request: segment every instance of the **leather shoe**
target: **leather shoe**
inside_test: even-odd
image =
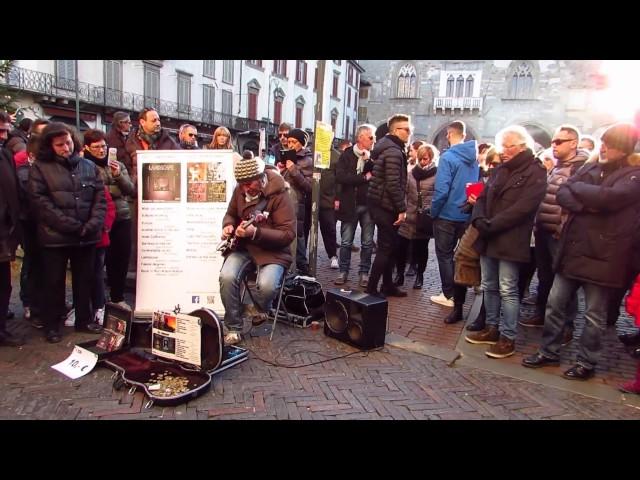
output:
[[[7,320],[12,319],[15,317],[15,311],[14,313],[11,309],[7,309],[6,318]]]
[[[595,375],[595,369],[590,369],[586,368],[582,365],[576,364],[565,372],[564,372],[563,376],[568,379],[575,380],[587,380]]]
[[[395,278],[394,280],[394,284],[397,286],[403,286],[404,284],[405,279],[404,274],[398,273]]]
[[[395,287],[387,288],[383,288],[382,293],[387,297],[406,297],[407,293],[406,292],[401,290],[394,286]]]
[[[458,306],[454,305],[454,308],[450,314],[445,318],[444,323],[447,324],[453,324],[463,320],[463,316],[462,305]]]
[[[385,295],[381,292],[374,288],[372,288],[371,289],[370,284],[365,291],[367,294],[375,297],[384,299],[385,297]]]
[[[524,367],[533,368],[538,368],[546,366],[554,365],[555,366],[559,365],[559,360],[546,357],[537,351],[536,353],[530,356],[523,359],[521,363]]]
[[[418,273],[416,276],[416,278],[413,287],[415,289],[422,289],[423,285],[423,274]]]
[[[62,339],[61,334],[54,330],[50,331],[48,331],[45,335],[46,341],[50,343],[59,343]]]
[[[80,326],[75,325],[75,330],[78,332],[97,334],[101,333],[103,329],[100,325],[94,322],[90,323],[86,324],[88,325]]]

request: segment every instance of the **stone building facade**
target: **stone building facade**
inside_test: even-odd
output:
[[[360,94],[359,122],[379,125],[396,112],[410,114],[415,127],[414,138],[432,143],[441,149],[446,147],[446,127],[452,120],[461,119],[467,124],[468,138],[492,142],[500,128],[513,124],[524,125],[541,147],[548,147],[555,128],[563,123],[574,124],[584,133],[599,135],[605,128],[617,120],[607,113],[594,108],[594,96],[602,88],[601,61],[535,60],[487,60],[465,61],[437,60],[360,60],[363,70]]]

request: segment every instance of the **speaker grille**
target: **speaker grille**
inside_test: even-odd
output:
[[[325,303],[325,321],[327,326],[332,332],[340,334],[344,332],[347,328],[349,315],[347,307],[341,302],[333,298]]]

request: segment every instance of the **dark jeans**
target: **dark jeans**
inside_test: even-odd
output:
[[[535,249],[530,247],[530,254],[531,258],[528,263],[520,263],[519,272],[518,288],[519,296],[521,300],[528,294],[529,287],[536,269]]]
[[[124,293],[127,275],[133,243],[132,232],[132,220],[121,220],[114,223],[110,232],[110,245],[107,249],[106,254],[105,261],[108,283],[110,287],[110,297],[111,301],[116,303],[124,300]]]
[[[454,297],[454,251],[459,240],[464,233],[466,226],[466,222],[455,222],[443,219],[436,219],[433,223],[435,247],[438,262],[443,294],[448,298]]]
[[[9,305],[10,297],[12,289],[11,280],[11,262],[7,261],[5,262],[0,262],[0,332],[5,331],[6,327],[6,316]]]
[[[377,239],[378,243],[375,258],[372,267],[368,285],[370,290],[377,290],[379,280],[382,276],[382,289],[393,288],[393,268],[395,264],[395,254],[397,250],[397,245],[399,237],[398,232],[398,227],[392,225],[398,217],[394,213],[373,205],[369,204],[369,211],[374,222],[378,229]]]
[[[352,253],[351,249],[355,235],[356,230],[359,222],[361,230],[361,244],[359,274],[368,274],[371,267],[371,259],[373,247],[373,239],[375,227],[367,206],[365,205],[356,205],[356,213],[357,219],[353,222],[341,222],[340,268],[340,272],[349,273],[351,259]]]
[[[46,331],[59,330],[61,326],[61,317],[66,313],[65,302],[66,273],[68,260],[71,264],[73,295],[73,302],[75,310],[75,327],[85,326],[92,321],[90,304],[93,281],[95,246],[86,246],[51,248],[42,248],[44,286],[42,319],[45,325]]]
[[[20,276],[20,298],[24,307],[30,307],[33,312],[39,312],[41,302],[40,297],[43,291],[42,284],[42,262],[40,248],[37,241],[37,231],[34,225],[27,222],[22,222],[23,230],[23,238],[22,245],[24,253],[23,261]]]
[[[536,314],[540,317],[544,318],[547,307],[548,297],[554,282],[555,272],[553,267],[558,251],[559,245],[559,241],[554,238],[550,232],[540,229],[536,231],[535,244],[535,255],[539,281],[536,306]],[[572,329],[578,310],[578,300],[576,291],[570,301],[567,312],[567,325]]]
[[[428,259],[428,246],[430,238],[409,240],[399,235],[396,265],[397,273],[399,274],[404,273],[408,256],[417,266],[417,271],[418,275],[422,275],[424,273]]]
[[[606,326],[607,304],[609,297],[609,288],[599,286],[589,283],[570,279],[558,273],[555,277],[548,301],[543,332],[542,344],[540,351],[544,356],[554,359],[559,358],[559,353],[563,336],[563,329],[566,321],[569,304],[576,295],[578,288],[583,287],[585,299],[585,310],[584,315],[585,325],[580,338],[580,343],[578,347],[577,363],[588,369],[593,369],[598,362],[600,351],[602,347],[602,334]]]
[[[104,271],[104,265],[106,248],[96,248],[94,260],[94,274],[92,292],[92,307],[93,311],[105,307],[105,294]]]
[[[319,224],[325,249],[329,258],[337,257],[336,227],[335,209],[331,208],[320,208],[319,213]]]

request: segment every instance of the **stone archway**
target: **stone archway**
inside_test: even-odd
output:
[[[523,122],[519,124],[525,128],[532,137],[535,143],[546,149],[550,147],[552,138],[546,129],[538,124],[526,122]]]
[[[448,122],[441,126],[433,138],[431,143],[442,153],[450,147],[446,138],[446,132],[448,125],[453,122]],[[474,132],[467,123],[466,128],[466,136],[465,141],[476,140],[477,138]]]

